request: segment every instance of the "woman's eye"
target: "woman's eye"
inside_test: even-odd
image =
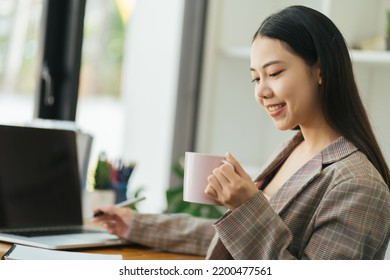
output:
[[[275,77],[282,73],[284,71],[282,70],[280,71],[274,72],[268,75],[271,77]]]
[[[256,82],[256,83],[260,81],[260,78],[253,78],[252,82],[251,80],[252,84],[254,82]]]

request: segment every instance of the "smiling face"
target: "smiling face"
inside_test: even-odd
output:
[[[306,127],[314,127],[324,121],[320,103],[319,90],[321,79],[320,70],[318,65],[310,66],[306,65],[303,59],[289,51],[279,40],[258,36],[253,42],[251,50],[251,73],[253,81],[255,84],[255,96],[258,103],[266,109],[278,129],[283,130],[292,129],[299,125],[301,128]]]

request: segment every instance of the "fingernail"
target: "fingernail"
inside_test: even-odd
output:
[[[226,160],[222,160],[222,163],[226,164],[230,166],[234,169],[234,165],[230,162]]]

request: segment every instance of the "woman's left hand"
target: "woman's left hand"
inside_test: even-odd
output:
[[[230,153],[226,153],[225,158],[231,165],[226,163],[213,170],[213,174],[208,177],[208,184],[205,190],[205,193],[232,211],[237,208],[256,194],[258,190],[250,176],[247,174],[239,163]]]

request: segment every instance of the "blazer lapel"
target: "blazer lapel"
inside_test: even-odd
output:
[[[269,201],[272,208],[279,214],[284,210],[305,187],[321,173],[323,168],[345,157],[358,150],[354,145],[345,138],[341,136],[334,142],[328,146],[298,170],[278,191]]]
[[[322,164],[323,162],[321,153],[320,153],[312,159],[299,169],[278,191],[270,200],[269,202],[271,206],[278,214],[290,204],[299,193],[303,189],[314,179],[319,176],[322,170]]]

